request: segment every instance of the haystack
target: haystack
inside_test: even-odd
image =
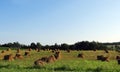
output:
[[[4,60],[13,61],[14,59],[13,54],[8,54],[10,55],[6,55],[4,56]]]
[[[56,59],[60,59],[61,57],[61,55],[59,51],[57,51],[57,53],[56,51],[54,55]]]
[[[25,56],[30,56],[30,52],[29,51],[25,51],[25,55],[24,53]]]
[[[82,53],[80,53],[80,55],[79,53],[77,57],[80,58],[84,58],[84,54]]]
[[[117,59],[118,64],[120,64],[120,56],[116,56],[116,61]]]
[[[23,59],[23,57],[20,53],[16,53],[15,58],[16,59]]]

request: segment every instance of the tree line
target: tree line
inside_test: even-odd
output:
[[[39,48],[41,50],[49,50],[47,49],[51,50],[49,49],[53,50],[57,49],[62,50],[98,50],[111,49],[111,48],[106,45],[113,45],[109,43],[101,43],[93,41],[92,42],[86,41],[82,41],[80,42],[76,42],[75,44],[71,44],[71,45],[65,43],[61,44],[60,45],[56,43],[53,45],[41,45],[39,42],[35,43],[33,42],[29,45],[21,44],[18,42],[8,43],[4,44],[0,44],[0,47],[4,47],[15,48],[21,48],[25,49],[30,48],[34,49]],[[114,42],[113,44],[115,44]]]

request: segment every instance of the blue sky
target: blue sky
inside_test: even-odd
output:
[[[119,34],[120,28],[120,0],[0,0],[0,43],[16,42],[17,41],[24,44],[29,44],[32,42],[39,42],[44,45],[58,43],[58,44],[63,43],[73,44],[73,43],[84,40],[90,41],[107,42],[113,42],[120,41],[120,32]]]

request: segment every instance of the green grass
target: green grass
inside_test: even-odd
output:
[[[92,51],[72,51],[69,53],[68,53],[65,51],[61,51],[61,59],[60,59],[53,63],[50,63],[46,64],[42,67],[38,66],[34,66],[34,61],[44,56],[48,56],[54,54],[50,51],[42,51],[38,52],[34,51],[31,51],[31,56],[27,57],[23,57],[25,58],[21,60],[18,59],[13,61],[8,61],[0,60],[0,72],[63,72],[67,71],[68,72],[68,71],[72,72],[70,71],[85,72],[119,72],[120,70],[120,65],[118,65],[116,59],[115,61],[115,56],[119,54],[118,53],[114,51],[110,51],[109,56],[110,54],[110,62],[104,62],[96,60],[96,56],[102,54],[107,56],[109,54],[105,54],[104,51],[95,51],[97,52]],[[82,53],[81,52],[84,54],[84,59],[77,58],[78,53]],[[11,53],[15,54],[15,52],[17,51],[13,50],[7,54]],[[24,51],[26,50],[22,50],[21,53],[24,54]]]

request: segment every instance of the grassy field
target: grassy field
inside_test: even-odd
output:
[[[80,72],[119,72],[120,70],[120,65],[118,65],[116,60],[115,59],[116,55],[118,55],[118,53],[114,51],[109,51],[109,54],[108,54],[103,51],[95,51],[97,52],[91,51],[72,51],[69,53],[68,53],[65,51],[61,51],[61,59],[57,60],[56,62],[52,63],[45,64],[45,65],[41,67],[39,66],[34,66],[34,61],[44,56],[49,56],[53,54],[51,51],[42,51],[38,52],[34,51],[30,51],[31,55],[27,57],[24,56],[24,59],[20,60],[21,59],[17,59],[13,61],[6,61],[2,60],[3,56],[4,55],[0,54],[0,72],[62,72],[60,71],[65,72],[65,71],[69,72],[67,71],[77,72],[75,71]],[[104,62],[96,60],[96,56],[98,55],[102,55],[111,57],[109,62]],[[83,53],[84,54],[84,58],[83,59],[79,58],[77,58],[77,56],[79,53]],[[6,54],[11,54],[11,53],[15,55],[16,51],[17,50],[13,50],[5,53]],[[23,50],[20,52],[24,55],[25,50]],[[0,51],[1,53],[1,49]]]

